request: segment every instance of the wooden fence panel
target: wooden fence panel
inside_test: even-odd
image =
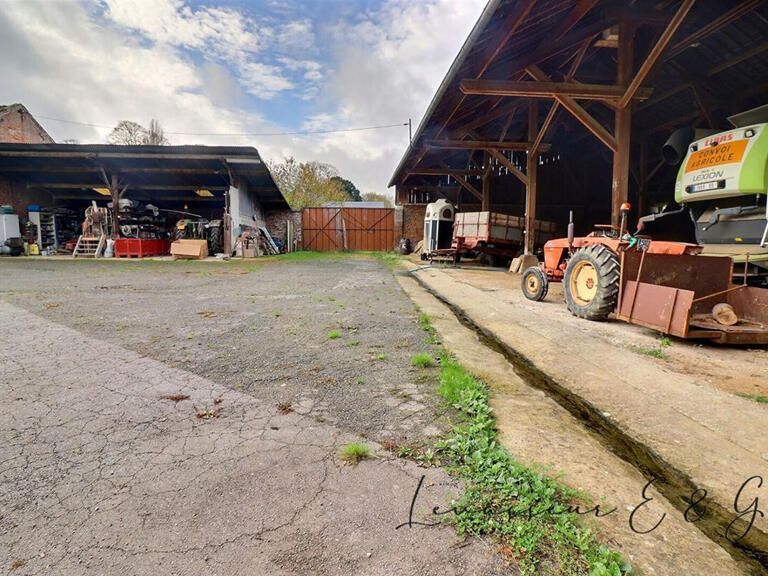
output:
[[[302,231],[305,249],[318,251],[341,250],[387,251],[395,248],[394,210],[389,208],[330,208],[312,207],[302,209]]]

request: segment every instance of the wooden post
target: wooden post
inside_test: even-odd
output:
[[[481,211],[490,211],[490,197],[491,175],[491,156],[486,152],[484,153],[485,169],[482,178],[482,192]]]
[[[112,173],[110,176],[109,188],[113,206],[112,209],[112,218],[111,235],[113,239],[117,239],[119,236],[119,194],[118,179],[116,174]]]
[[[645,213],[646,209],[646,202],[648,174],[648,146],[647,139],[644,138],[640,145],[639,172],[639,179],[637,203],[637,213],[638,217],[642,217]]]
[[[232,241],[232,225],[230,209],[230,192],[232,189],[232,185],[225,191],[225,208],[222,220],[223,244],[223,248],[225,259],[229,259],[232,255],[233,250]],[[231,175],[229,180],[232,180]]]
[[[535,233],[536,210],[537,194],[537,178],[538,152],[533,152],[529,151],[527,159],[527,173],[528,183],[526,187],[525,216],[525,241],[524,250],[525,254],[533,254],[536,234]],[[538,131],[538,101],[532,98],[529,102],[528,142],[535,142]]]
[[[623,107],[616,108],[615,117],[615,128],[614,135],[616,143],[613,160],[612,199],[612,212],[611,221],[614,226],[618,226],[620,218],[620,206],[628,200],[631,123],[631,100]],[[622,21],[619,28],[618,63],[617,83],[621,86],[626,86],[631,82],[633,73],[634,33],[634,25],[627,21]]]

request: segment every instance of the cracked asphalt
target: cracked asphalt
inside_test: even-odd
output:
[[[460,489],[442,469],[422,468],[383,449],[382,441],[428,444],[449,424],[434,400],[435,371],[410,367],[410,354],[429,351],[412,305],[381,261],[352,257],[256,263],[90,262],[3,259],[0,263],[0,374],[0,569],[15,574],[496,574],[505,570],[493,548],[483,541],[458,542],[452,527],[395,527],[405,521],[420,476],[427,476],[414,510],[419,520],[434,506],[447,504]],[[338,459],[339,448],[350,441],[367,442],[377,457],[352,467]],[[340,338],[329,339],[329,330],[339,330]]]

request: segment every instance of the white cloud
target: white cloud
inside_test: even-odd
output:
[[[431,0],[424,2],[413,2],[406,0],[386,0],[379,9],[367,12],[354,23],[342,22],[332,30],[335,41],[334,69],[316,100],[325,111],[328,125],[356,127],[406,122],[412,117],[414,131],[445,74],[482,10],[486,0]],[[361,190],[382,192],[408,144],[407,126],[381,130],[339,133],[322,136],[312,141],[312,151],[323,156],[323,161],[336,163],[343,175],[356,183]]]
[[[312,22],[306,19],[304,20],[290,21],[282,27],[277,36],[277,48],[282,51],[306,50],[312,47],[315,42],[315,37]]]
[[[268,28],[260,29],[255,22],[238,11],[227,8],[203,7],[195,11],[180,0],[104,0],[107,7],[106,16],[114,23],[139,33],[156,43],[199,49],[204,49],[227,56],[239,57],[243,54],[256,52],[271,38],[271,32]]]
[[[194,10],[182,0],[104,0],[107,7],[105,16],[116,25],[141,35],[156,46],[167,46],[196,50],[208,58],[225,62],[236,70],[246,90],[251,94],[262,99],[272,99],[280,92],[294,88],[294,83],[287,79],[279,66],[264,62],[262,54],[264,48],[275,43],[289,49],[304,49],[314,41],[310,23],[305,20],[284,22],[276,31],[231,8],[204,7]]]
[[[264,99],[271,99],[279,92],[293,88],[294,84],[283,75],[278,67],[258,62],[253,62],[249,61],[244,63],[240,66],[240,77],[247,91],[254,96]]]
[[[103,5],[28,0],[4,3],[0,15],[0,103],[23,102],[35,115],[91,122],[106,128],[63,124],[40,118],[55,139],[75,138],[83,142],[103,142],[111,127],[124,118],[146,123],[153,117],[160,120],[167,132],[231,133],[291,131],[291,126],[317,130],[399,123],[413,117],[414,128],[483,7],[483,0],[430,0],[426,2],[384,0],[379,9],[355,16],[353,22],[315,23],[308,29],[303,19],[297,25],[278,19],[256,22],[234,8],[199,7],[194,10],[179,0],[162,0],[124,4],[122,0],[108,0],[109,16],[105,18]],[[287,155],[330,163],[362,190],[382,192],[408,143],[407,126],[378,130],[317,135],[265,137],[168,135],[174,144],[221,144],[257,146],[265,157],[278,159]],[[296,121],[287,127],[270,120],[249,96],[277,98],[288,92],[306,99],[307,115],[301,119],[295,107]],[[277,52],[297,40],[312,38],[312,50]]]
[[[152,117],[160,119],[166,130],[212,132],[243,132],[245,123],[259,123],[259,115],[242,110],[219,108],[205,93],[202,72],[170,46],[142,47],[141,43],[120,36],[94,22],[90,13],[79,4],[19,2],[6,4],[0,14],[0,52],[8,56],[0,60],[0,102],[21,101],[36,115],[72,120],[78,120],[111,127],[123,118],[146,124]],[[40,119],[55,139],[75,138],[85,142],[104,142],[109,128],[76,126]],[[170,136],[173,143],[180,143],[178,137]],[[200,142],[196,137],[185,143]]]

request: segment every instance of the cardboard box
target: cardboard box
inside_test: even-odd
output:
[[[208,255],[207,240],[189,239],[175,240],[171,245],[171,253],[175,259],[179,258],[194,259],[205,259]]]

